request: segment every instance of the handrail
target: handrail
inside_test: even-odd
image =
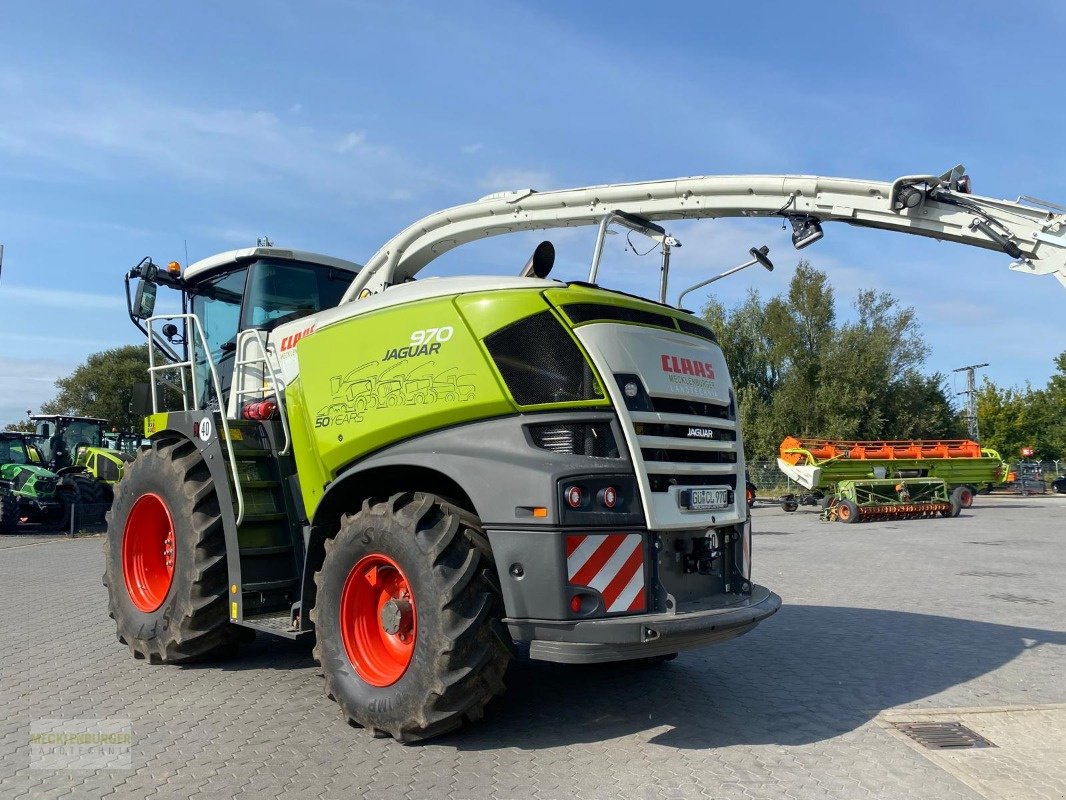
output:
[[[171,314],[150,317],[146,320],[149,337],[149,370],[153,413],[159,413],[155,374],[165,369],[178,369],[184,388],[185,384],[184,368],[188,366],[192,387],[192,400],[193,410],[189,408],[188,391],[182,392],[183,411],[200,410],[200,401],[196,376],[195,353],[197,340],[202,344],[205,355],[209,354],[206,336],[199,318],[193,314]],[[159,365],[155,365],[152,331],[153,322],[164,321],[182,320],[188,333],[191,321],[194,334],[192,345],[189,349],[190,358],[184,361]],[[240,527],[244,516],[244,501],[219,377],[214,364],[208,356],[206,360],[212,385],[220,406],[219,414],[222,431],[220,436],[225,442],[237,505],[235,526]]]
[[[261,363],[259,359],[243,358],[242,343],[250,339],[255,341],[262,356],[261,362],[269,372],[271,391],[276,401],[284,435],[284,446],[277,455],[288,455],[291,444],[291,437],[281,389],[282,384],[280,376],[269,359],[268,344],[262,336],[262,331],[258,329],[248,329],[239,333],[237,345],[237,357],[234,367],[234,387],[230,390],[235,393],[235,405],[239,415],[242,398],[255,392],[260,392],[264,389],[247,389],[243,388],[244,366]]]

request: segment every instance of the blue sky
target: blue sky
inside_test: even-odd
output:
[[[979,194],[1011,198],[1026,194],[1066,203],[1066,171],[1061,154],[1066,112],[1057,92],[1066,7],[1056,2],[939,4],[755,4],[610,2],[486,3],[232,2],[11,4],[5,7],[0,45],[0,240],[6,247],[0,297],[0,423],[17,418],[55,393],[51,383],[96,350],[140,340],[124,314],[120,275],[146,254],[162,262],[193,260],[270,236],[276,243],[363,261],[395,232],[423,215],[497,190],[530,186],[541,189],[698,174],[793,173],[886,179],[966,164]],[[858,289],[886,289],[917,310],[931,348],[930,371],[985,361],[998,384],[1044,384],[1066,342],[1066,291],[1054,280],[1010,273],[1006,256],[950,244],[836,226],[803,255],[832,277],[842,316]],[[774,222],[717,221],[673,226],[685,245],[675,260],[676,287],[738,262],[751,245],[769,243],[778,268],[773,274],[751,270],[715,286],[728,305],[754,286],[766,296],[784,290],[799,256]],[[458,249],[438,271],[514,273],[524,262],[533,239]],[[579,276],[590,255],[591,237],[569,233],[556,239],[562,276]],[[621,284],[652,292],[655,267],[629,258],[613,260]]]

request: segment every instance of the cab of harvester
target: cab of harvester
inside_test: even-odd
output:
[[[707,323],[667,301],[671,251],[680,244],[654,219],[759,214],[790,219],[797,248],[821,239],[820,218],[999,247],[1005,240],[1042,269],[1060,269],[1059,244],[1036,243],[997,205],[961,199],[963,183],[954,172],[945,177],[913,176],[893,184],[786,176],[699,178],[562,191],[505,193],[425,218],[396,236],[363,266],[311,253],[256,247],[162,270],[147,258],[126,275],[130,316],[150,338],[151,412],[144,424],[152,448],[140,454],[118,486],[108,535],[106,581],[119,634],[137,656],[168,662],[198,657],[238,643],[252,629],[294,638],[314,634],[328,690],[349,720],[404,741],[433,736],[476,718],[498,692],[514,641],[528,643],[532,658],[571,663],[670,659],[676,652],[743,634],[779,608],[780,598],[751,579],[751,526],[743,488],[744,450],[729,370]],[[568,283],[549,278],[555,249],[543,242],[516,277],[415,278],[424,265],[456,245],[495,234],[568,225],[599,225],[588,280]],[[662,254],[651,300],[612,290],[599,262],[611,227],[649,238]],[[154,313],[159,285],[180,290],[181,310]],[[962,203],[980,209],[983,228],[966,228]],[[770,265],[765,250],[752,250],[750,264]]]

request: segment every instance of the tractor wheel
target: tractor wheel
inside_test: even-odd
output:
[[[797,511],[799,506],[799,502],[794,495],[787,495],[781,499],[781,506],[784,511],[790,513]]]
[[[820,510],[824,512],[833,505],[836,499],[836,495],[831,493],[822,497],[820,501]]]
[[[0,494],[0,534],[6,534],[13,533],[16,529],[19,522],[19,501],[16,496],[9,494]]]
[[[74,489],[72,493],[75,503],[71,513],[77,513],[76,524],[96,524],[103,521],[105,512],[102,508],[104,501],[104,485],[87,473],[70,473],[60,478],[60,484],[70,486]]]
[[[858,506],[852,501],[848,499],[839,499],[836,504],[836,508],[837,518],[840,522],[849,524],[857,522],[859,518]]]
[[[954,518],[959,516],[963,507],[962,501],[958,493],[958,489],[954,490],[949,497],[950,511],[944,512],[944,516]]]
[[[502,604],[488,545],[477,518],[426,493],[401,493],[385,501],[365,502],[361,511],[343,518],[337,537],[327,541],[322,570],[316,573],[317,601],[310,614],[316,629],[315,657],[323,667],[328,695],[338,702],[347,721],[369,729],[376,736],[390,736],[405,743],[438,735],[480,718],[487,703],[504,689],[503,676],[511,655],[510,641],[502,625]]]
[[[109,592],[109,610],[116,623],[119,641],[128,645],[134,657],[155,663],[188,661],[220,652],[230,652],[239,641],[248,640],[250,632],[229,623],[227,613],[228,575],[221,513],[215,488],[205,462],[191,441],[180,439],[156,444],[127,467],[122,481],[116,486],[114,503],[107,515],[104,583]]]
[[[950,498],[957,499],[958,503],[963,510],[972,507],[975,491],[971,486],[961,485],[954,488],[951,493]]]

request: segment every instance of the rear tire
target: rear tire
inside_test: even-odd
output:
[[[836,504],[837,518],[840,522],[847,524],[857,523],[859,516],[858,507],[854,502],[848,499],[839,499]]]
[[[71,513],[77,513],[76,525],[85,524],[97,524],[104,521],[107,511],[101,507],[105,503],[104,494],[104,485],[87,473],[71,473],[61,477],[60,484],[71,486],[73,490],[72,494],[75,501]]]
[[[17,528],[19,521],[19,503],[18,498],[13,495],[5,494],[0,494],[0,534],[6,534],[13,533]]]
[[[215,488],[205,462],[193,442],[181,439],[157,443],[126,468],[123,479],[116,485],[114,505],[107,515],[108,529],[104,544],[105,560],[104,583],[109,593],[109,610],[116,623],[119,641],[127,644],[134,657],[157,663],[183,662],[232,651],[237,643],[255,634],[230,623],[227,615],[228,573],[221,512]],[[163,554],[171,549],[169,579]]]
[[[335,539],[327,540],[322,570],[316,573],[317,603],[310,613],[316,629],[315,657],[322,666],[328,695],[339,704],[345,718],[379,736],[387,735],[405,743],[439,735],[482,717],[484,706],[504,689],[503,676],[511,656],[510,641],[502,624],[502,603],[487,542],[476,518],[432,495],[406,492],[375,503],[366,500],[360,512],[345,516]],[[370,582],[370,591],[360,581]]]

